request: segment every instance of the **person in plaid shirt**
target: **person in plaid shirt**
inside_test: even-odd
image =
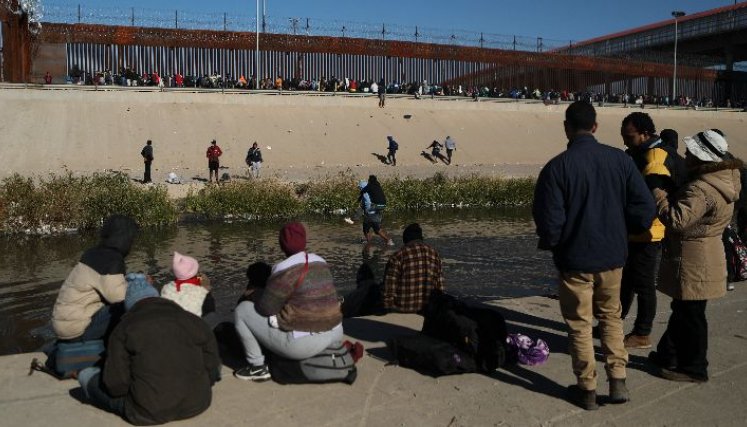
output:
[[[383,299],[385,310],[408,313],[421,313],[433,289],[444,291],[441,259],[438,253],[434,248],[423,242],[422,228],[416,222],[407,226],[403,233],[404,246],[391,256],[387,264],[385,274]]]

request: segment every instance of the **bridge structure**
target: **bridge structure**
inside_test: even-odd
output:
[[[197,76],[214,73],[266,77],[282,76],[287,78],[316,79],[333,76],[392,82],[423,82],[441,85],[484,86],[508,90],[515,88],[639,94],[668,95],[673,73],[672,63],[627,55],[632,42],[622,43],[619,50],[599,51],[601,45],[613,46],[615,38],[597,39],[545,52],[536,52],[396,40],[233,31],[194,30],[94,24],[42,23],[40,31],[29,31],[31,18],[20,8],[18,0],[0,0],[0,21],[2,25],[2,78],[7,82],[39,82],[47,70],[57,79],[67,76],[73,68],[92,74],[106,70],[116,72],[128,68],[139,73],[156,71],[163,75],[175,73]],[[677,68],[678,91],[687,96],[719,100],[747,94],[747,86],[735,84],[735,71],[714,69],[710,64],[682,64]],[[745,3],[724,11],[715,12],[707,16],[732,15],[732,29],[742,28]],[[686,27],[687,34],[696,34],[699,18],[693,14]],[[736,34],[731,52],[735,61],[742,57]],[[651,24],[660,31],[663,41],[670,23]],[[706,39],[719,39],[714,35],[699,38],[704,46]],[[715,31],[722,27],[715,24],[704,31]],[[687,36],[687,42],[696,45],[696,38]],[[622,33],[616,37],[633,37]],[[259,36],[259,53],[255,52]]]

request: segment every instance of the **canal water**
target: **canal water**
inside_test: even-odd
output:
[[[529,209],[464,210],[407,213],[385,216],[384,227],[394,238],[396,246],[389,249],[380,239],[368,248],[361,243],[361,224],[348,225],[338,217],[326,219],[315,218],[303,220],[307,227],[308,250],[325,258],[331,267],[338,290],[342,294],[355,288],[355,273],[362,263],[368,263],[380,279],[387,259],[402,244],[401,231],[410,222],[419,222],[424,230],[425,239],[439,251],[443,259],[445,282],[448,292],[481,300],[487,300],[554,293],[556,275],[549,253],[537,250],[533,223]],[[262,261],[273,264],[283,259],[278,243],[277,232],[282,224],[225,223],[187,224],[167,228],[143,230],[137,238],[132,251],[126,259],[128,271],[141,271],[152,275],[159,287],[172,279],[171,262],[173,250],[192,256],[200,262],[200,269],[210,277],[219,313],[229,313],[246,284],[245,268],[253,262]],[[34,351],[54,338],[49,322],[53,304],[61,284],[84,250],[97,242],[95,233],[34,237],[21,236],[0,237],[0,355]]]

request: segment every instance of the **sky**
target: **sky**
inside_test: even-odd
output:
[[[722,6],[733,5],[735,0],[478,0],[447,1],[441,0],[377,0],[359,3],[340,0],[259,0],[260,4],[267,3],[267,16],[285,24],[291,17],[300,18],[303,23],[306,18],[379,24],[383,23],[442,30],[447,33],[462,30],[490,34],[541,37],[548,40],[577,42],[669,19],[673,10],[680,10],[690,14]],[[163,11],[165,16],[171,16],[170,11],[177,9],[185,15],[204,13],[208,14],[237,13],[254,16],[257,1],[219,0],[208,1],[186,0],[171,3],[148,0],[41,0],[43,5],[68,7],[77,10],[78,4],[101,13],[109,8],[138,8]]]

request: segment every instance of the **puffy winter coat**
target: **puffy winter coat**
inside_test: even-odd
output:
[[[672,298],[683,300],[706,300],[721,297],[725,294],[727,276],[724,249],[721,237],[724,230],[731,221],[735,202],[738,198],[741,187],[739,169],[742,165],[741,161],[735,159],[716,163],[709,163],[700,167],[692,180],[685,185],[678,193],[669,199],[663,191],[655,190],[657,205],[658,217],[667,228],[663,257],[660,271],[659,290]]]

